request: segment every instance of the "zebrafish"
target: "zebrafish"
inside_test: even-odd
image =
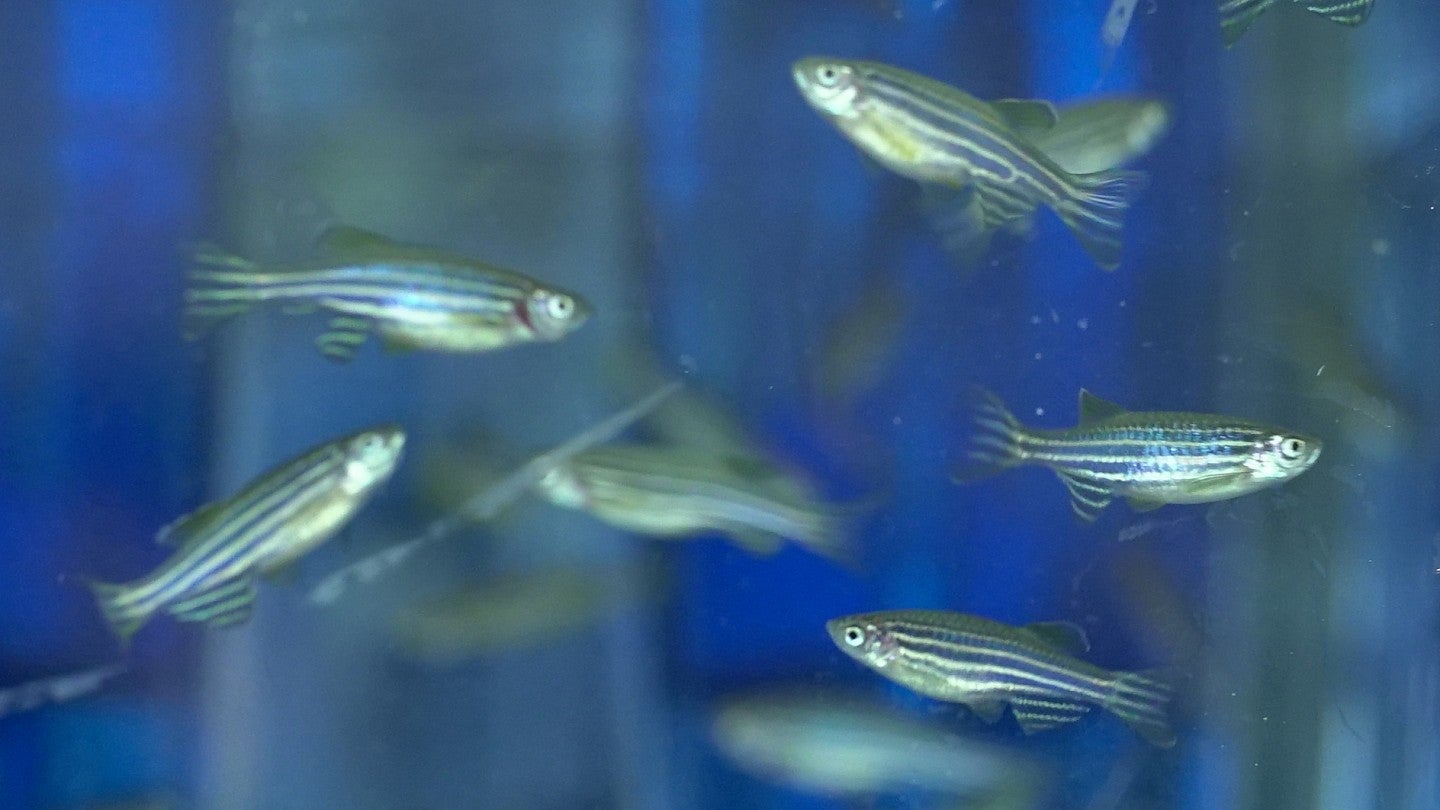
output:
[[[264,266],[206,245],[197,249],[185,296],[187,337],[196,338],[218,323],[261,304],[275,304],[291,315],[325,311],[330,317],[328,329],[317,338],[317,346],[327,358],[340,362],[350,361],[373,331],[390,351],[482,352],[527,342],[556,342],[583,325],[591,308],[580,296],[471,258],[396,242],[358,228],[334,227],[322,237],[322,257],[286,266]]]
[[[588,450],[551,469],[536,485],[537,492],[557,506],[585,511],[620,529],[654,537],[685,537],[710,531],[723,533],[754,553],[774,553],[786,537],[824,556],[849,561],[850,553],[844,542],[844,517],[839,509],[800,497],[802,490],[771,467],[747,457],[698,452],[684,447],[663,445],[609,444]]]
[[[1278,1],[1276,0],[1219,0],[1222,35],[1226,46],[1234,46],[1258,16]],[[1297,4],[1303,6],[1306,10],[1347,26],[1359,26],[1367,20],[1375,0],[1292,0]]]
[[[1226,416],[1178,412],[1129,412],[1082,389],[1079,396],[1079,424],[1076,428],[1054,430],[1025,427],[991,393],[975,391],[975,433],[968,453],[971,464],[956,470],[953,480],[962,484],[1018,465],[1035,464],[1051,468],[1070,492],[1072,509],[1082,520],[1091,521],[1116,497],[1125,497],[1136,511],[1147,511],[1165,504],[1206,503],[1234,498],[1290,480],[1312,467],[1322,450],[1322,441],[1279,428]]]
[[[898,174],[923,183],[972,191],[987,227],[992,228],[1027,217],[1043,204],[1053,209],[1102,268],[1113,271],[1120,262],[1124,213],[1147,180],[1144,173],[1118,170],[1078,175],[1064,170],[1033,143],[1033,138],[1056,125],[1056,111],[1048,102],[1008,99],[986,103],[941,82],[880,63],[813,57],[794,63],[793,76],[807,102],[865,153]]]
[[[211,503],[163,528],[156,537],[159,543],[177,550],[150,575],[129,583],[89,582],[103,613],[124,643],[155,613],[162,610],[185,622],[200,622],[215,628],[247,622],[256,594],[256,575],[277,573],[336,534],[393,474],[406,438],[397,426],[379,426],[320,445],[256,479],[231,499]]]
[[[996,800],[985,807],[1037,807],[1046,780],[1038,763],[1006,748],[957,735],[875,700],[844,693],[817,692],[813,683],[802,689],[773,690],[726,700],[711,720],[711,736],[717,748],[743,771],[815,794],[840,798],[866,798],[920,791],[947,798]]]
[[[69,701],[96,691],[106,682],[126,671],[128,666],[122,664],[113,664],[98,668],[29,682],[0,690],[0,717],[36,709],[48,705]]]
[[[1014,627],[979,617],[949,611],[887,611],[842,617],[826,623],[832,641],[849,656],[891,680],[927,697],[964,704],[986,722],[998,721],[1007,702],[1024,732],[1028,734],[1076,721],[1096,705],[1112,712],[1147,740],[1160,747],[1171,747],[1177,739],[1165,711],[1173,693],[1167,677],[1154,672],[1111,672],[1074,657],[1090,647],[1082,629],[1061,621]]]

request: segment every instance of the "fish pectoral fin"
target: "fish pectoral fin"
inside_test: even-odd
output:
[[[1076,654],[1088,652],[1091,646],[1084,629],[1074,623],[1063,621],[1031,623],[1024,628],[1046,645],[1065,653]]]
[[[999,721],[1004,711],[1004,703],[1001,699],[989,698],[968,701],[966,705],[973,714],[987,724],[993,724]]]
[[[1125,408],[1115,403],[1094,395],[1086,389],[1082,388],[1079,392],[1078,400],[1079,426],[1086,427],[1127,413]]]
[[[337,316],[329,321],[329,328],[316,339],[317,346],[328,359],[337,362],[348,362],[354,358],[359,348],[363,344],[370,332],[371,325],[368,320],[351,316]]]
[[[380,338],[382,347],[387,353],[396,354],[410,353],[421,350],[424,346],[412,336],[382,331]]]
[[[775,535],[752,528],[731,528],[726,530],[726,534],[738,545],[753,554],[761,556],[769,556],[777,553],[783,545],[783,539]]]
[[[1071,475],[1057,471],[1058,476],[1069,492],[1072,509],[1083,522],[1093,522],[1098,516],[1113,500],[1113,495],[1109,489],[1104,486],[1081,480]]]
[[[167,609],[177,620],[185,622],[199,622],[213,628],[232,626],[247,621],[251,614],[256,593],[255,581],[252,576],[247,575],[223,581],[201,592],[171,604]]]
[[[1027,734],[1031,734],[1076,721],[1085,715],[1091,709],[1089,705],[1059,698],[1022,696],[1010,698],[1012,710],[1023,731]]]
[[[991,106],[1000,116],[1006,125],[1023,137],[1032,138],[1050,131],[1057,124],[1058,114],[1053,104],[1045,100],[1001,99],[990,102]]]
[[[980,264],[989,250],[995,229],[985,225],[984,218],[972,187],[957,188],[933,184],[922,184],[919,206],[930,228],[938,237],[946,253],[952,257],[961,268],[971,269]]]
[[[180,549],[188,545],[195,537],[203,535],[221,516],[223,511],[223,501],[202,506],[202,507],[173,521],[159,530],[156,535],[156,543],[162,546]]]
[[[337,224],[325,229],[317,239],[318,248],[323,252],[337,258],[368,258],[380,255],[388,255],[397,250],[399,246],[387,237],[369,230],[349,225]]]
[[[1143,513],[1155,510],[1165,505],[1165,501],[1139,497],[1129,497],[1126,499],[1132,510],[1138,513]]]

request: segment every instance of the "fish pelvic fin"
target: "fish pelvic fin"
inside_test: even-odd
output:
[[[85,582],[95,598],[106,621],[111,627],[123,647],[128,647],[132,637],[148,620],[153,613],[153,609],[140,605],[125,605],[122,598],[131,590],[127,585],[103,582],[87,578]]]
[[[1150,670],[1119,674],[1104,707],[1116,715],[1149,742],[1159,747],[1168,748],[1175,744],[1177,736],[1169,721],[1167,709],[1173,695],[1174,672],[1170,670]]]
[[[951,469],[951,479],[955,484],[968,484],[1022,464],[1026,457],[1022,442],[1027,435],[1024,427],[997,396],[984,388],[974,387],[967,395],[967,405],[974,431],[969,438],[964,460]]]
[[[207,334],[219,324],[252,308],[261,299],[258,290],[261,279],[258,266],[253,262],[225,251],[212,244],[202,243],[191,248],[191,265],[184,294],[184,315],[183,332],[187,340],[199,339]]]
[[[1087,252],[1103,270],[1112,271],[1119,266],[1123,242],[1122,235],[1125,214],[1132,202],[1148,184],[1148,175],[1142,172],[1125,170],[1110,170],[1091,174],[1072,176],[1073,197],[1059,203],[1056,210],[1063,222],[1071,229]]]
[[[1219,7],[1220,23],[1223,41],[1226,47],[1231,47],[1240,39],[1257,17],[1272,5],[1276,0],[1221,0]]]

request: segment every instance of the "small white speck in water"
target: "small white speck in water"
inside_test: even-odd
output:
[[[1076,321],[1077,328],[1083,331],[1088,329],[1089,322],[1088,318],[1082,318]]]

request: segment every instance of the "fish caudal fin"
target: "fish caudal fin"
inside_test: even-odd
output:
[[[1220,22],[1223,41],[1227,47],[1233,46],[1243,35],[1256,18],[1273,4],[1276,0],[1221,0],[1219,7]]]
[[[1148,741],[1156,746],[1168,748],[1174,745],[1177,738],[1168,718],[1167,709],[1173,694],[1173,673],[1152,670],[1142,672],[1122,673],[1118,675],[1111,694],[1104,705]]]
[[[972,389],[968,396],[968,406],[974,430],[965,451],[966,457],[951,470],[951,479],[958,484],[971,483],[1020,464],[1025,457],[1021,442],[1026,435],[1023,426],[993,393],[978,387]]]
[[[202,337],[222,322],[247,311],[260,300],[257,290],[259,282],[256,264],[208,244],[200,244],[192,250],[192,263],[185,292],[184,332],[186,339],[194,340]]]
[[[94,595],[104,617],[123,646],[128,646],[130,639],[150,617],[153,611],[140,604],[126,604],[123,598],[130,589],[126,585],[86,580],[87,585]]]
[[[1375,0],[1296,0],[1310,12],[1321,15],[1334,22],[1349,26],[1357,26],[1362,24],[1367,20]]]
[[[1073,196],[1059,204],[1056,209],[1058,215],[1077,237],[1089,255],[1106,271],[1113,271],[1119,266],[1121,256],[1123,223],[1128,207],[1148,183],[1148,176],[1141,171],[1111,170],[1097,173],[1073,176]]]

